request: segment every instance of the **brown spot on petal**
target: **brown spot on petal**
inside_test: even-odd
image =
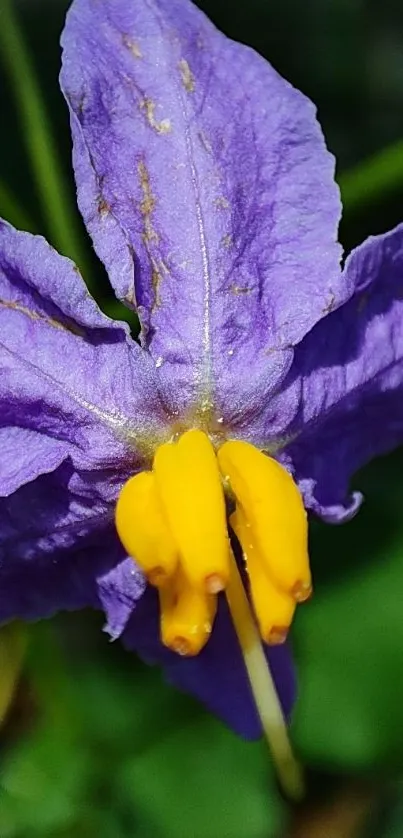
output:
[[[195,80],[188,63],[184,58],[179,61],[179,68],[182,82],[185,89],[188,93],[193,93],[195,89]]]
[[[146,116],[147,121],[151,128],[159,134],[168,134],[171,130],[171,124],[168,118],[158,121],[155,117],[156,104],[150,99],[146,97],[140,101],[140,109],[144,111]]]
[[[122,42],[124,46],[128,49],[135,58],[138,59],[142,58],[142,54],[140,48],[136,42],[132,40],[129,36],[124,34],[122,38]]]
[[[228,249],[232,247],[234,242],[233,243],[233,238],[231,234],[229,233],[225,235],[224,235],[222,239],[221,240],[221,245],[226,248]]]
[[[152,191],[149,174],[144,161],[140,161],[138,165],[138,170],[143,197],[140,203],[140,211],[142,215],[144,223],[142,237],[149,260],[151,273],[151,282],[154,293],[154,302],[152,308],[153,312],[160,304],[160,285],[163,274],[169,274],[169,270],[165,262],[154,251],[159,242],[159,237],[153,225],[153,221],[152,217],[157,203]]]
[[[40,321],[54,328],[74,334],[82,337],[85,333],[76,323],[63,323],[56,319],[32,310],[16,302],[0,300],[0,307],[19,312],[25,315],[34,321]]]
[[[106,200],[101,196],[98,201],[97,210],[100,217],[104,217],[110,213],[110,206]]]
[[[334,309],[336,299],[334,294],[331,290],[330,294],[330,298],[328,302],[323,309],[322,313],[326,316],[326,315],[331,313]]]
[[[239,286],[232,284],[234,285],[231,285],[229,290],[230,290],[232,294],[237,295],[249,294],[253,289],[249,287],[243,287]]]
[[[143,194],[143,198],[140,204],[140,210],[146,223],[147,221],[151,223],[151,216],[155,207],[155,200],[151,188],[149,174],[147,168],[144,162],[140,161],[138,165],[138,170],[140,178],[140,183]],[[149,231],[147,235],[149,240],[158,238],[155,231]]]
[[[220,197],[215,198],[213,202],[214,206],[218,209],[228,209],[230,208],[230,204],[228,200],[223,196],[218,196]]]

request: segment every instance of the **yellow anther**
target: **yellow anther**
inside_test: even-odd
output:
[[[226,525],[226,511],[220,471],[229,484],[236,498],[236,511],[230,521],[244,550],[255,613],[263,639],[271,643],[283,642],[292,618],[296,600],[305,598],[310,585],[307,551],[306,517],[298,490],[287,472],[252,446],[242,442],[227,442],[221,448],[217,459],[212,445],[204,431],[192,430],[183,434],[177,442],[160,445],[155,454],[152,472],[143,472],[128,480],[121,491],[116,508],[116,527],[123,545],[143,569],[149,581],[159,588],[161,638],[164,645],[183,656],[196,656],[205,645],[211,633],[217,605],[216,594],[224,589],[262,727],[271,748],[279,776],[288,794],[298,800],[302,791],[301,773],[293,755],[280,705],[262,646],[257,626],[230,545]]]
[[[142,569],[151,583],[157,586],[164,584],[175,571],[178,559],[178,551],[164,516],[161,504],[158,495],[155,478],[152,472],[145,471],[138,474],[127,481],[124,485],[119,496],[116,508],[116,528],[121,541],[127,551],[136,561]]]
[[[223,477],[227,480],[251,530],[253,541],[267,573],[279,587],[293,596],[297,602],[308,598],[311,592],[311,580],[307,544],[307,517],[299,490],[289,473],[275,460],[265,455],[249,443],[241,441],[228,441],[219,449],[218,460]]]
[[[277,588],[269,576],[259,555],[254,542],[251,527],[249,527],[241,510],[237,509],[230,517],[230,523],[242,547],[249,579],[252,600],[262,639],[269,644],[279,644],[285,641],[293,618],[296,606],[295,600],[292,596]]]
[[[183,656],[193,656],[198,654],[207,642],[211,632],[216,610],[216,597],[204,593],[190,585],[183,572],[179,569],[175,577],[165,588],[161,588],[159,592],[161,616],[161,638],[164,645]]]
[[[184,433],[177,443],[167,443],[160,446],[155,455],[153,468],[166,519],[179,550],[181,566],[190,584],[203,592],[216,593],[226,586],[229,575],[229,543],[226,525],[225,504],[219,469],[213,447],[206,434],[198,430],[191,430]]]

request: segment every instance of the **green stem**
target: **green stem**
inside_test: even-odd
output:
[[[81,267],[84,262],[79,243],[80,234],[77,214],[68,197],[69,188],[60,165],[45,106],[32,64],[13,10],[14,0],[0,0],[0,51],[13,85],[16,103],[18,109],[33,174],[52,243],[65,255],[70,256]]]
[[[241,651],[255,704],[265,738],[269,746],[279,781],[287,797],[294,802],[302,801],[305,793],[303,770],[297,761],[288,735],[287,726],[271,673],[268,665],[257,628],[232,550],[230,550],[230,578],[226,590],[227,602]]]
[[[344,208],[349,211],[378,199],[385,194],[403,188],[403,139],[380,151],[358,165],[340,175],[338,179]]]
[[[0,181],[0,216],[12,224],[19,229],[26,230],[33,233],[37,232],[37,228],[33,220],[19,204],[14,195],[9,189],[7,185]]]

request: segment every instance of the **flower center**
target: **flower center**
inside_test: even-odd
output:
[[[252,603],[262,639],[267,643],[276,644],[284,641],[291,623],[296,605],[309,597],[312,591],[307,546],[307,517],[298,488],[289,473],[277,462],[245,441],[226,441],[216,453],[206,433],[195,428],[182,434],[178,441],[162,444],[155,453],[152,470],[139,473],[127,481],[121,490],[116,509],[116,527],[125,548],[143,570],[148,580],[159,591],[161,637],[163,644],[182,655],[197,655],[208,640],[214,621],[218,593],[228,587],[230,579],[230,545],[226,516],[225,491],[236,508],[229,517],[229,523],[242,548]]]

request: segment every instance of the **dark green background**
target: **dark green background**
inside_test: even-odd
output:
[[[31,628],[28,656],[21,684],[0,741],[0,838],[130,838],[276,838],[284,835],[292,812],[279,794],[264,743],[245,744],[192,701],[163,684],[160,673],[149,669],[115,645],[108,644],[98,615],[73,615]],[[313,524],[311,538],[316,597],[299,611],[292,634],[301,690],[290,730],[295,748],[307,767],[310,798],[331,794],[341,778],[369,778],[376,796],[387,786],[389,803],[373,835],[395,838],[403,834],[403,817],[398,780],[403,766],[403,454],[395,453],[370,465],[354,482],[366,495],[366,505],[356,520],[339,529]],[[395,0],[280,0],[207,0],[201,4],[220,27],[231,36],[255,46],[290,80],[316,102],[328,144],[336,155],[341,183],[369,157],[401,140],[403,133],[403,7]],[[40,77],[69,185],[64,200],[74,200],[67,115],[58,90],[59,36],[68,2],[28,0],[15,4]],[[359,194],[347,189],[341,237],[347,250],[368,234],[383,231],[403,219],[403,159],[397,154],[395,176],[374,188],[371,170]],[[8,77],[1,71],[0,180],[10,186],[40,232],[48,233],[34,188],[24,145],[24,130],[16,114]],[[105,307],[114,303],[104,273],[93,257],[83,232],[93,291]]]

